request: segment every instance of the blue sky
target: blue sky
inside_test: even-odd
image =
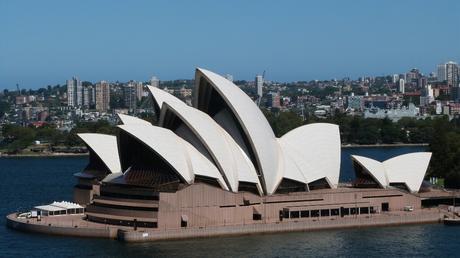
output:
[[[450,60],[460,61],[460,1],[424,1],[420,0],[382,1],[367,0],[317,1],[250,1],[246,0],[224,1],[186,0],[180,1],[167,0],[145,1],[136,0],[124,1],[85,0],[73,1],[41,1],[0,0],[0,89],[13,89],[18,82],[22,88],[36,88],[48,85],[62,84],[73,75],[91,81],[107,80],[111,81],[146,80],[153,74],[164,80],[193,77],[195,67],[199,66],[224,74],[233,74],[235,79],[250,79],[265,70],[267,79],[285,81],[339,78],[398,73],[416,67],[427,73],[435,70],[436,64]]]

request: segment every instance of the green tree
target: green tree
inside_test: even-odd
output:
[[[36,136],[36,133],[34,129],[27,127],[23,127],[15,125],[5,125],[2,130],[3,136],[7,139],[8,143],[6,147],[8,152],[12,153],[16,153],[24,149],[33,143]]]
[[[85,144],[81,141],[81,139],[76,135],[79,133],[93,133],[110,134],[115,135],[117,134],[117,130],[115,126],[110,124],[108,121],[104,120],[99,120],[96,122],[79,122],[70,132],[67,137],[65,141],[66,145],[71,146],[81,146]]]

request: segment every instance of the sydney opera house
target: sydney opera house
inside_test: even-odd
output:
[[[159,123],[155,125],[138,118],[120,114],[119,135],[79,134],[90,150],[90,162],[83,172],[76,174],[79,182],[75,187],[75,201],[86,206],[86,214],[89,221],[133,226],[134,222],[140,227],[167,228],[194,227],[216,225],[277,222],[294,218],[306,218],[324,216],[342,216],[374,213],[383,210],[400,209],[406,206],[420,206],[409,193],[417,192],[421,185],[430,157],[430,153],[419,153],[398,157],[382,163],[363,157],[353,156],[357,177],[355,188],[338,188],[341,156],[341,149],[339,129],[337,125],[322,123],[300,126],[277,139],[262,112],[247,95],[230,81],[212,72],[197,68],[195,77],[196,87],[192,107],[161,89],[149,86]],[[389,187],[397,184],[403,185],[407,191]]]
[[[149,86],[157,120],[155,125],[139,118],[120,114],[119,132],[116,136],[88,133],[78,135],[88,147],[90,154],[89,163],[85,169],[75,175],[78,181],[74,188],[74,201],[86,208],[84,220],[92,223],[127,228],[144,228],[153,232],[160,230],[201,229],[205,228],[265,224],[289,225],[293,222],[309,222],[320,218],[338,220],[349,217],[367,217],[385,212],[402,210],[406,207],[418,210],[421,206],[420,198],[415,195],[420,189],[431,157],[431,153],[417,153],[404,155],[382,162],[359,156],[352,156],[356,177],[353,185],[339,186],[341,155],[340,131],[337,125],[324,123],[309,124],[297,128],[277,138],[260,109],[241,89],[225,78],[210,71],[198,68],[195,75],[195,88],[192,107],[161,89]]]

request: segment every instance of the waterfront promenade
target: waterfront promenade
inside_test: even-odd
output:
[[[202,238],[219,236],[240,235],[302,231],[322,230],[340,228],[348,228],[382,226],[427,223],[435,223],[439,222],[443,219],[445,212],[437,208],[417,210],[412,212],[400,211],[386,212],[378,214],[366,215],[359,215],[347,217],[323,217],[303,219],[273,223],[247,224],[249,225],[229,225],[216,227],[185,228],[177,230],[152,229],[140,228],[136,230],[132,227],[116,226],[91,222],[84,219],[84,215],[72,215],[49,217],[44,217],[39,220],[35,218],[29,219],[23,219],[17,218],[16,212],[7,216],[7,225],[12,228],[24,231],[58,235],[106,238],[117,239],[121,241],[135,242],[196,238]]]

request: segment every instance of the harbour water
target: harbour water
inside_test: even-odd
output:
[[[337,257],[363,257],[386,256],[409,257],[459,257],[460,241],[457,237],[460,227],[447,227],[441,224],[416,225],[410,226],[335,230],[232,237],[127,244],[112,240],[62,237],[22,233],[5,228],[5,215],[13,211],[27,209],[35,205],[48,203],[54,200],[72,200],[72,188],[75,182],[72,174],[82,170],[87,162],[87,157],[63,157],[59,158],[0,158],[0,225],[0,257],[34,257],[38,256],[67,257],[89,256],[94,257],[132,257],[147,256],[162,257],[166,256],[187,257]],[[342,162],[341,181],[354,179],[349,155],[353,154],[366,156],[381,160],[408,152],[423,151],[423,147],[387,147],[383,148],[344,148],[342,152]]]

